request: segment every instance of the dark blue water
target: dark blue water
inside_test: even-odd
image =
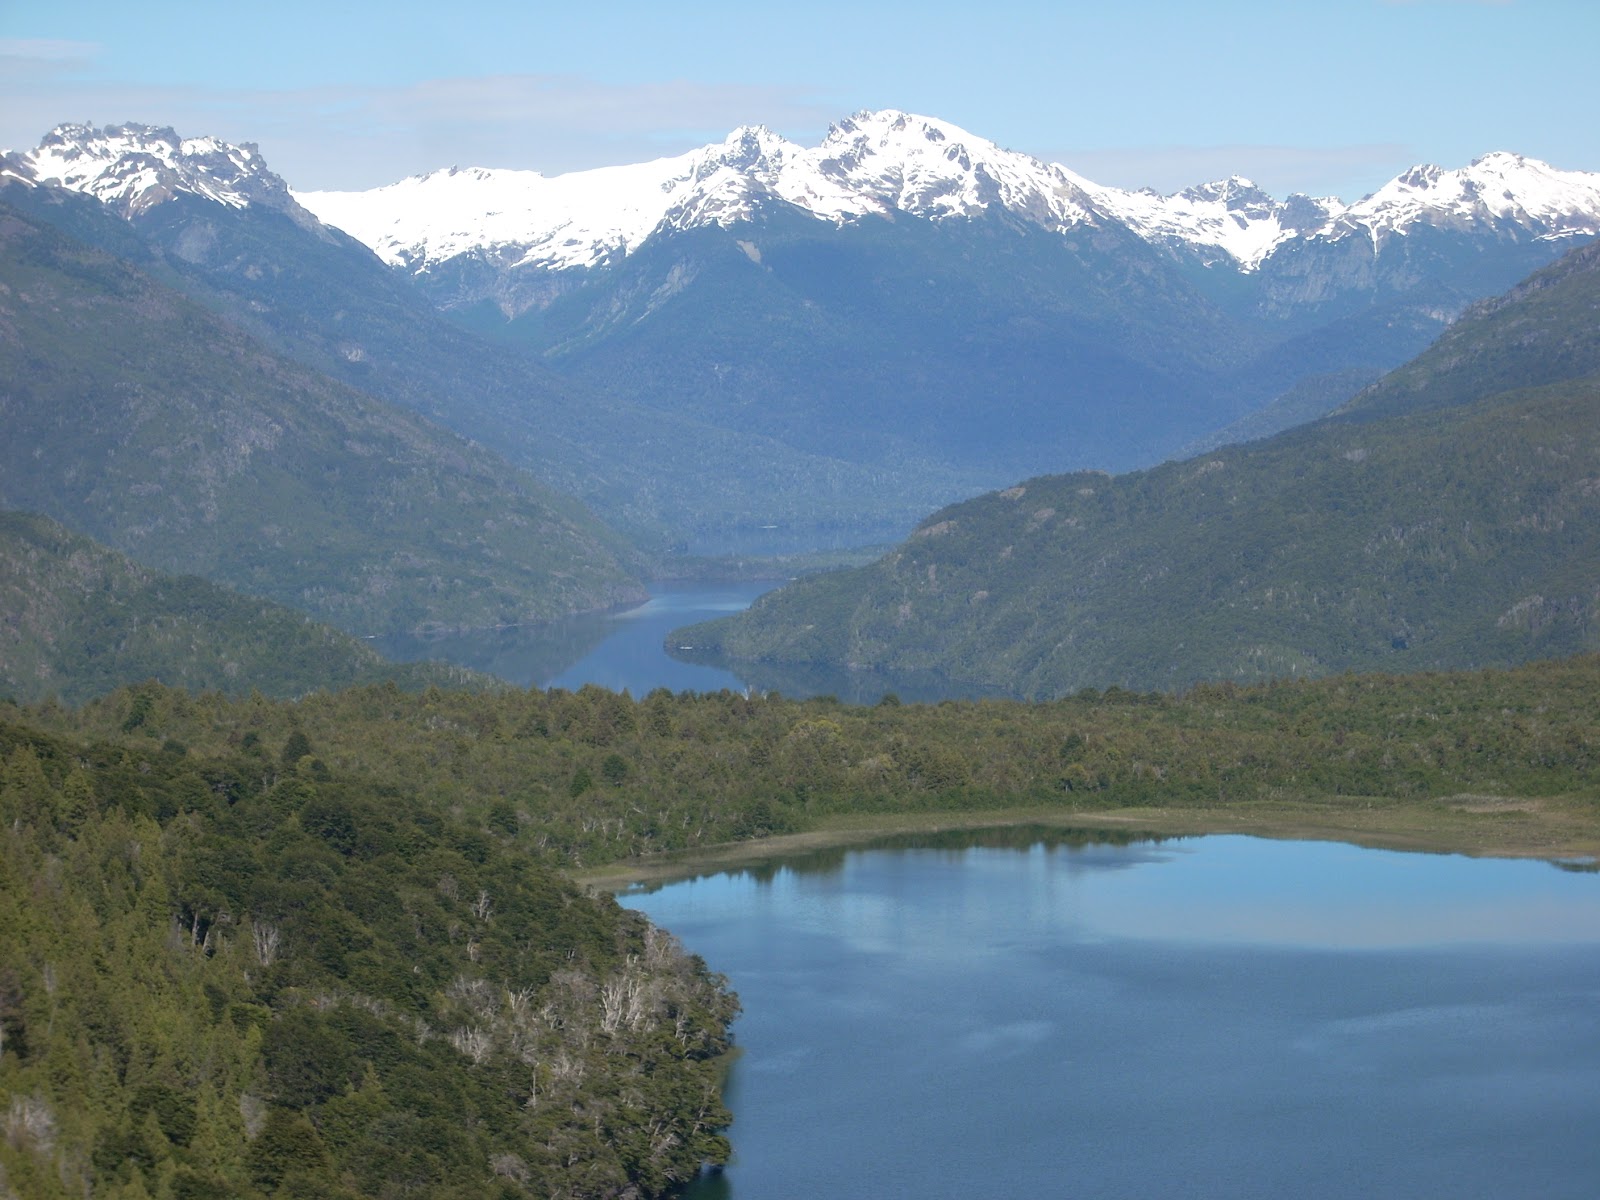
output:
[[[1336,845],[1217,837],[1173,843],[835,853],[768,873],[709,877],[622,899],[671,929],[733,982],[745,1005],[729,1087],[737,1157],[726,1173],[696,1185],[696,1200],[815,1200],[819,1197],[1594,1197],[1600,1183],[1600,878],[1535,863],[1389,853]]]

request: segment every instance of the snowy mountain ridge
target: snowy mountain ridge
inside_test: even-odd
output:
[[[286,182],[269,170],[255,143],[232,144],[213,137],[184,138],[171,128],[132,124],[97,127],[81,124],[64,124],[51,131],[33,151],[6,153],[0,160],[0,178],[17,178],[29,183],[55,185],[94,196],[125,217],[132,217],[186,192],[235,209],[258,205],[283,211],[303,222],[312,219],[291,195]]]
[[[298,197],[310,210],[371,246],[384,260],[418,270],[468,252],[521,249],[519,264],[557,270],[597,265],[634,249],[658,227],[678,229],[749,218],[763,201],[781,200],[821,220],[839,222],[900,212],[933,219],[962,218],[997,209],[1056,232],[1086,225],[1122,224],[1145,240],[1248,271],[1258,268],[1281,244],[1299,238],[1367,237],[1377,243],[1425,224],[1465,228],[1515,222],[1539,238],[1600,234],[1600,173],[1568,172],[1510,153],[1492,153],[1457,171],[1418,165],[1356,204],[1296,194],[1280,201],[1238,176],[1167,195],[1097,185],[1064,167],[1002,148],[947,122],[892,110],[859,113],[832,126],[820,146],[805,149],[761,127],[738,128],[722,143],[650,163],[577,172],[549,178],[530,171],[438,172],[367,192],[306,192]]]
[[[1545,238],[1592,235],[1599,231],[1600,173],[1561,171],[1543,162],[1507,152],[1494,152],[1476,159],[1467,167],[1453,172],[1429,164],[1414,167],[1336,217],[1318,234],[1329,237],[1363,228],[1376,240],[1405,233],[1419,225],[1459,228],[1509,223],[1522,226]]]
[[[503,269],[562,271],[594,268],[627,257],[657,231],[734,224],[777,202],[832,224],[903,213],[941,221],[997,211],[1062,234],[1077,227],[1122,225],[1147,242],[1215,266],[1255,271],[1283,245],[1301,239],[1367,238],[1376,247],[1423,225],[1466,230],[1517,226],[1538,239],[1600,234],[1600,173],[1565,171],[1507,152],[1490,153],[1458,171],[1420,164],[1355,204],[1297,194],[1280,201],[1238,176],[1165,195],[1100,186],[1064,167],[1010,151],[947,122],[893,110],[860,113],[834,124],[818,147],[803,147],[759,126],[740,127],[721,142],[649,162],[545,176],[530,170],[450,168],[362,192],[291,191],[251,145],[233,146],[214,138],[181,138],[171,129],[143,126],[60,125],[36,149],[0,159],[0,174],[86,191],[130,216],[187,191],[235,208],[260,203],[340,228],[372,248],[384,261],[416,273],[470,253],[492,258]]]
[[[455,169],[425,174],[367,192],[306,192],[297,197],[321,218],[363,241],[389,263],[421,270],[464,253],[518,247],[517,265],[562,269],[592,267],[631,251],[658,228],[682,229],[747,220],[765,203],[782,201],[821,220],[835,222],[900,212],[933,218],[967,216],[998,206],[1049,227],[1064,228],[1096,218],[1091,184],[1068,171],[1007,151],[944,122],[886,110],[836,123],[820,146],[806,149],[760,126],[737,128],[722,142],[666,159],[546,177],[534,171]]]

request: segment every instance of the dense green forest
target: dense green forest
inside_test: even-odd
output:
[[[191,1199],[237,1197],[580,1197],[656,1195],[728,1153],[718,1086],[736,1000],[668,935],[604,897],[584,896],[540,859],[513,821],[464,819],[420,786],[392,787],[366,773],[331,767],[301,732],[270,745],[248,734],[225,754],[191,753],[174,739],[144,733],[182,694],[142,691],[122,696],[130,706],[112,739],[61,739],[11,719],[0,720],[0,1087],[6,1105],[0,1149],[0,1195],[31,1200],[75,1196]]]
[[[1600,656],[1497,671],[1197,687],[1183,694],[1086,691],[1050,704],[987,701],[863,706],[730,692],[633,697],[601,689],[404,692],[391,682],[281,701],[138,684],[80,706],[0,704],[0,1090],[6,1104],[0,1195],[138,1197],[651,1196],[730,1153],[718,1086],[736,1001],[704,965],[638,916],[573,887],[561,869],[816,827],[843,814],[1099,810],[1424,809],[1489,830],[1529,804],[1591,838],[1600,814]]]
[[[798,701],[775,695],[653,692],[639,700],[603,689],[404,692],[392,685],[360,687],[284,703],[139,685],[70,710],[53,704],[0,711],[58,736],[159,746],[173,741],[198,757],[242,756],[269,777],[282,747],[303,736],[327,768],[451,813],[569,868],[807,828],[833,815],[1036,807],[1055,809],[1242,807],[1284,799],[1370,805],[1446,801],[1462,795],[1569,798],[1592,804],[1600,777],[1600,656],[1589,655],[1502,671],[1334,677],[1313,681],[1201,685],[1181,694],[1086,690],[1058,701],[1033,705],[997,700],[847,706],[827,697]]]

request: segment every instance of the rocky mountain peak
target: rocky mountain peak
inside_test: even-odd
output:
[[[1179,195],[1188,200],[1202,202],[1220,202],[1231,210],[1241,210],[1256,206],[1271,206],[1276,204],[1275,199],[1262,190],[1250,180],[1237,174],[1224,179],[1198,185],[1182,191]]]
[[[237,209],[259,204],[311,220],[290,195],[286,182],[269,169],[254,143],[232,144],[215,137],[184,138],[170,127],[130,123],[118,125],[61,124],[45,136],[36,149],[11,155],[7,162],[19,177],[93,195],[126,217],[132,217],[179,196],[190,193]]]

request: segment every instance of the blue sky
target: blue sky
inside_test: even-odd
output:
[[[1357,198],[1418,161],[1457,167],[1490,150],[1514,150],[1568,169],[1600,171],[1599,0],[1240,0],[944,3],[688,3],[394,0],[384,6],[283,0],[268,6],[92,0],[0,0],[0,148],[27,148],[61,121],[139,121],[259,144],[270,165],[299,189],[370,187],[450,164],[560,171],[674,154],[758,122],[796,141],[814,145],[831,121],[860,109],[894,107],[939,117],[1016,150],[1060,162],[1098,182],[1167,191],[1236,172],[1277,194],[1300,191]]]

